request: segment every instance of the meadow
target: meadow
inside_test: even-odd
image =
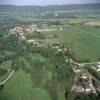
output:
[[[51,41],[51,43],[57,41],[58,41],[63,44],[71,44],[71,50],[74,54],[76,58],[81,59],[90,59],[92,61],[97,61],[100,57],[100,43],[99,45],[100,41],[100,28],[96,28],[80,25],[82,26],[78,25],[66,25],[68,26],[64,27],[64,29],[60,31],[56,31],[49,33],[51,32],[47,32],[43,33],[46,35],[51,34],[56,34],[58,35],[58,39],[46,39],[46,42],[50,43]]]

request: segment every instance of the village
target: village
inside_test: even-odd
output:
[[[73,60],[71,57],[66,59],[65,54],[67,54],[69,52],[68,48],[64,47],[63,48],[60,46],[60,42],[59,41],[53,44],[48,44],[49,46],[49,48],[57,50],[55,51],[56,55],[64,55],[66,64],[69,63],[73,66],[73,70],[75,73],[74,82],[73,86],[71,90],[72,91],[83,93],[90,94],[92,93],[98,95],[97,92],[98,91],[100,91],[100,81],[96,78],[86,69],[84,68],[88,65],[92,67],[91,68],[97,72],[100,72],[100,62],[86,63],[79,63]],[[46,28],[42,29],[37,28],[37,26],[33,24],[32,25],[26,26],[22,25],[24,26],[13,27],[15,28],[9,30],[9,34],[15,34],[20,40],[25,41],[27,42],[25,43],[31,44],[35,46],[39,46],[37,47],[41,46],[38,39],[27,39],[26,37],[26,33],[28,34],[30,32],[34,33],[35,32],[41,33],[42,32],[49,31],[53,31],[58,29],[48,29],[45,25],[45,27]],[[1,84],[5,83],[11,76],[13,72],[11,70],[11,73],[4,81],[0,83]],[[93,84],[93,80],[97,82],[96,83],[95,85]],[[59,29],[60,30],[64,30],[61,27],[61,25]],[[44,45],[42,45],[42,46],[46,46]]]
[[[47,24],[42,24],[40,29],[39,27],[38,29],[37,25],[33,24],[31,25],[27,25],[26,27],[26,25],[15,27],[14,28],[9,30],[9,34],[15,34],[21,37],[20,38],[20,39],[25,40],[26,40],[25,34],[31,32],[35,33],[34,32],[40,33],[43,32],[55,31],[58,30],[62,30],[62,28],[60,25],[59,27],[55,26],[55,25],[50,28],[49,28]],[[53,28],[52,29],[52,27],[53,27]]]
[[[99,90],[100,91],[100,81],[97,79],[90,73],[89,72],[89,71],[85,69],[85,66],[90,65],[88,66],[92,66],[90,67],[97,72],[100,72],[100,62],[86,63],[79,63],[75,61],[71,58],[69,59],[65,59],[65,62],[68,63],[68,62],[73,66],[73,70],[76,74],[74,81],[75,81],[75,82],[72,88],[72,91],[74,91],[88,94],[93,93],[97,95],[96,89],[97,90]],[[53,31],[58,29],[48,29],[47,25],[41,25],[45,27],[41,29],[37,28],[37,25],[31,24],[33,25],[29,25],[27,28],[27,26],[15,27],[14,29],[10,29],[9,32],[11,34],[16,34],[16,36],[18,36],[21,40],[25,40],[26,42],[27,43],[32,44],[36,46],[40,46],[39,42],[38,42],[39,40],[38,39],[36,40],[32,39],[28,40],[25,35],[26,33],[33,32],[38,32]],[[56,54],[61,54],[65,55],[68,51],[69,53],[68,48],[64,48],[66,47],[62,48],[60,47],[60,43],[58,42],[57,42],[53,44],[52,43],[51,48],[56,50]],[[99,81],[99,83],[97,83],[95,87],[93,84],[93,80],[92,82],[93,78],[95,81],[95,78],[97,82],[97,80]],[[59,30],[62,30],[62,27],[60,26]],[[81,80],[80,82],[78,81]],[[48,45],[50,45],[49,43]]]
[[[92,67],[91,68],[97,72],[100,72],[100,62],[88,63],[78,63],[71,58],[70,59],[66,59],[65,61],[66,63],[70,63],[73,67],[73,71],[75,72],[76,76],[74,78],[74,84],[71,91],[79,92],[82,93],[91,94],[92,93],[97,95],[97,92],[95,91],[100,91],[100,81],[97,79],[86,69],[84,68],[88,65]],[[55,47],[57,50],[56,54],[66,54],[68,52],[68,48],[59,48],[59,46],[55,46]],[[93,80],[97,82],[97,85],[96,83],[94,87]]]

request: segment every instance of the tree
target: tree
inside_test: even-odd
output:
[[[0,76],[4,76],[7,72],[7,70],[0,68]]]
[[[4,87],[4,85],[0,85],[0,91],[2,91]]]
[[[11,66],[12,70],[18,71],[17,70],[19,69],[18,62],[19,64],[18,59],[17,61],[16,59],[12,61],[12,65]]]

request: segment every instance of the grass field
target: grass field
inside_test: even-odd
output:
[[[34,89],[32,85],[32,81],[30,75],[31,74],[27,74],[21,70],[20,70],[16,72],[15,72],[11,78],[5,85],[4,89],[0,92],[0,99],[3,100],[51,100],[50,97],[46,91],[42,89],[36,88],[38,89]]]
[[[68,43],[72,45],[72,48],[71,48],[73,52],[74,52],[76,57],[80,59],[89,59],[93,61],[96,61],[99,57],[100,59],[100,43],[99,45],[100,41],[100,30],[99,28],[95,28],[83,26],[68,26],[61,31],[50,32],[52,33],[50,34],[54,34],[54,33],[58,35],[59,36],[58,41],[59,41],[63,44],[64,43]],[[55,41],[54,42],[58,40],[56,39],[47,39],[46,42],[51,42]],[[49,33],[47,32],[46,32],[45,35]]]
[[[10,80],[6,83],[4,88],[2,92],[1,90],[0,96],[2,100],[16,100],[14,99],[18,100],[25,99],[26,100],[32,96],[31,93],[32,95],[32,89],[33,91],[32,87],[32,83],[30,77],[30,75],[26,74],[22,71],[21,70],[19,71],[14,73]]]

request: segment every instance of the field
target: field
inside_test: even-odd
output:
[[[35,89],[34,87],[33,89],[32,82],[30,74],[27,74],[21,70],[18,70],[20,71],[14,73],[14,74],[9,81],[9,82],[6,83],[4,88],[1,92],[0,95],[0,99],[3,100],[33,100],[33,99],[38,100],[46,100],[44,99],[48,100],[51,100],[49,96],[45,90],[37,88]],[[42,99],[41,98],[42,96]]]
[[[31,100],[35,98],[35,100],[42,100],[41,99],[41,95],[43,98],[43,100],[46,99],[50,100],[48,94],[46,94],[46,92],[44,90],[40,89],[40,91],[37,87],[37,89],[33,89],[32,84],[32,82],[29,74],[25,74],[25,71],[24,73],[21,69],[20,71],[16,72],[6,85],[0,96],[2,100],[10,100],[8,99],[13,100],[13,99],[16,100],[23,100],[21,99],[27,100]],[[10,89],[10,93],[9,91]],[[21,90],[23,91],[20,91]],[[40,96],[40,99],[39,98]]]
[[[97,61],[100,57],[100,44],[99,46],[100,40],[100,30],[99,28],[95,28],[83,26],[75,25],[77,26],[67,26],[61,31],[57,31],[49,33],[45,33],[45,35],[48,34],[57,34],[59,38],[58,37],[58,42],[59,40],[62,44],[67,43],[71,44],[72,46],[71,50],[72,50],[77,58],[82,59],[90,59],[92,61]],[[46,42],[53,42],[57,41],[57,39],[47,39]]]

